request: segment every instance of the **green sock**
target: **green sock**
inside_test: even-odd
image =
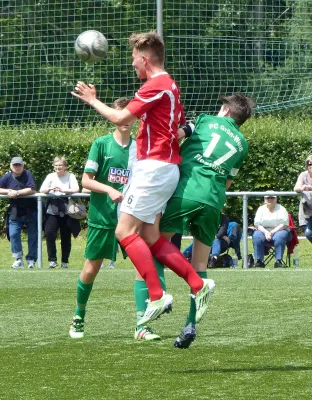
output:
[[[185,325],[186,326],[190,323],[196,324],[196,306],[195,299],[191,297],[190,304],[189,314],[188,314]],[[203,271],[205,272],[197,272],[197,273],[202,279],[206,279],[208,275],[207,276],[207,271]]]
[[[77,300],[75,312],[75,315],[77,315],[84,319],[86,311],[86,305],[88,301],[93,285],[93,282],[89,284],[86,284],[82,282],[79,277],[78,281],[77,292]]]
[[[135,280],[134,285],[134,296],[135,300],[136,308],[137,321],[143,316],[147,306],[146,300],[149,298],[149,295],[147,287],[145,281],[137,280]],[[157,259],[153,258],[157,269],[158,274],[163,290],[166,290],[166,287],[164,273],[164,267]]]
[[[156,266],[157,271],[161,284],[162,287],[165,292],[166,290],[166,285],[164,273],[164,265],[159,262],[154,256],[153,259],[153,260]]]

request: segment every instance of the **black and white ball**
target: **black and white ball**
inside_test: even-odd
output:
[[[75,51],[79,58],[88,63],[93,63],[105,59],[108,49],[108,43],[106,38],[101,32],[94,30],[87,30],[80,34],[77,38],[75,42]]]

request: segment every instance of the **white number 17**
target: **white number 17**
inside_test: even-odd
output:
[[[215,165],[220,165],[227,160],[233,155],[237,152],[236,148],[231,144],[227,141],[226,140],[225,144],[229,149],[229,151],[222,156],[216,160],[214,162]],[[211,133],[212,139],[212,141],[211,141],[203,155],[203,156],[208,157],[211,155],[218,142],[219,141],[221,136],[215,133]]]

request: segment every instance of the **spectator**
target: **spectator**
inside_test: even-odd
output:
[[[232,247],[235,251],[239,260],[242,259],[240,248],[241,232],[237,223],[235,222],[228,222],[231,220],[226,215],[222,214],[219,229],[213,242],[212,245],[208,263],[208,267],[212,268],[217,265],[218,257]],[[193,249],[193,242],[184,250],[183,254],[187,259],[191,260]]]
[[[218,231],[212,244],[208,265],[210,267],[214,267],[216,263],[218,256],[229,248],[230,244],[230,239],[227,235],[228,228],[229,224],[229,219],[226,215],[222,214],[221,219],[221,220]]]
[[[69,218],[67,211],[68,199],[59,197],[49,199],[47,206],[45,225],[45,231],[49,264],[49,268],[57,268],[57,259],[56,240],[58,231],[60,228],[61,244],[61,250],[62,254],[61,263],[61,268],[68,268],[68,264],[71,247],[71,233],[75,234],[72,228],[74,223],[79,224],[79,221]],[[55,172],[48,174],[41,186],[40,193],[48,194],[49,193],[59,196],[66,194],[70,194],[79,192],[79,186],[76,178],[74,174],[67,172],[68,165],[67,160],[63,157],[55,157],[53,163]]]
[[[11,244],[12,254],[15,260],[11,268],[24,268],[22,244],[21,239],[21,232],[24,225],[26,225],[28,236],[28,252],[26,258],[29,269],[34,269],[37,258],[38,233],[37,228],[37,199],[21,198],[23,196],[34,194],[36,190],[34,178],[29,170],[24,169],[24,160],[20,157],[13,157],[10,164],[11,171],[0,178],[0,194],[6,194],[9,198],[8,221],[8,231]]]
[[[284,207],[277,203],[277,196],[273,195],[268,193],[264,198],[265,204],[259,207],[254,220],[255,230],[252,237],[256,262],[255,267],[265,268],[264,259],[264,248],[266,244],[274,245],[275,250],[275,260],[274,268],[284,268],[282,261],[286,243],[289,239],[290,230],[289,227],[289,219],[287,210]]]
[[[300,201],[299,208],[299,226],[302,228],[307,239],[312,243],[312,155],[309,155],[306,160],[305,163],[307,170],[301,173],[298,178],[293,191],[302,192],[302,197]]]

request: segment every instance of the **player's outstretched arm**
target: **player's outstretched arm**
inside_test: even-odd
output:
[[[96,96],[96,87],[92,84],[85,84],[84,82],[78,81],[75,87],[75,92],[70,92],[73,96],[78,98],[95,109],[97,112],[114,124],[119,126],[126,125],[134,121],[137,117],[125,108],[121,110],[114,109],[101,102]]]

